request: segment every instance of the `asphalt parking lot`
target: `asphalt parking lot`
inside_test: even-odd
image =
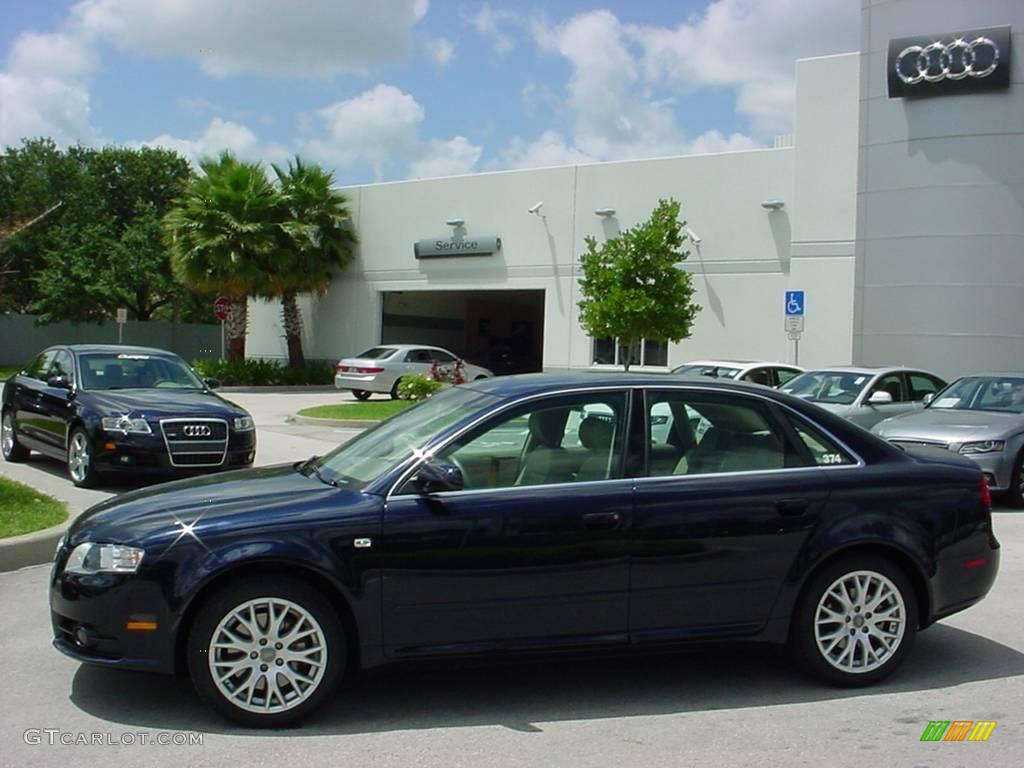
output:
[[[1001,574],[990,596],[979,605],[924,631],[906,665],[886,685],[859,691],[824,688],[797,675],[781,655],[769,649],[738,647],[639,657],[600,657],[479,665],[447,664],[389,669],[353,678],[324,710],[299,729],[275,732],[244,731],[216,718],[197,700],[188,681],[83,667],[52,650],[46,601],[47,565],[0,574],[0,603],[4,610],[0,679],[4,684],[0,738],[0,766],[219,765],[242,762],[255,764],[393,766],[690,766],[875,766],[1018,766],[1024,739],[1024,626],[1019,598],[1024,580],[1024,514],[999,509],[995,529],[1003,545]],[[293,395],[230,395],[252,411],[260,428],[258,464],[276,463],[323,452],[355,431],[286,423],[287,414],[307,405],[347,398],[344,394]],[[995,720],[998,724],[986,743],[920,742],[929,720]],[[35,485],[71,488],[58,464],[38,459],[18,468]],[[202,745],[153,745],[151,740],[173,732],[202,735]]]

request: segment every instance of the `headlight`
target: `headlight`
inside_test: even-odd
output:
[[[101,572],[134,573],[143,559],[144,549],[127,546],[112,544],[103,544],[87,542],[79,545],[72,552],[65,566],[65,572],[69,573],[85,575]]]
[[[142,418],[129,418],[127,415],[114,417],[106,417],[102,418],[102,425],[104,430],[109,431],[118,431],[125,434],[130,433],[136,433],[151,434],[151,429],[147,421]]]
[[[961,447],[959,452],[964,455],[981,454],[1000,452],[1005,449],[1005,441],[1000,441],[988,440],[986,441],[972,442],[964,443]]]
[[[253,420],[251,416],[246,416],[242,417],[236,417],[233,422],[235,431],[252,431],[254,428]]]
[[[67,534],[64,534],[57,543],[54,553],[53,559],[56,560],[61,550],[64,546],[67,538]]]

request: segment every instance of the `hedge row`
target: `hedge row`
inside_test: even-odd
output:
[[[214,378],[220,380],[221,384],[227,386],[280,386],[325,385],[332,384],[335,371],[334,362],[307,360],[305,368],[293,368],[276,361],[254,360],[218,360],[197,360],[192,363],[195,370],[204,378]]]

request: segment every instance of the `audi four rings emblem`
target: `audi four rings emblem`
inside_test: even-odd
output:
[[[184,435],[188,437],[207,437],[212,435],[212,429],[206,425],[186,425],[183,429]]]
[[[946,33],[891,39],[888,46],[887,65],[888,96],[893,97],[926,97],[999,90],[1010,87],[1011,55],[1012,36],[1010,26],[970,29]]]
[[[990,76],[999,65],[999,49],[991,39],[980,36],[968,41],[960,37],[948,43],[933,42],[925,46],[917,45],[906,46],[897,56],[895,66],[896,74],[905,84],[912,85],[923,81],[934,83],[947,79],[957,81],[967,77],[982,78]]]

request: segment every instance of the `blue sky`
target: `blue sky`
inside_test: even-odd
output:
[[[770,146],[775,135],[792,131],[795,59],[856,50],[860,5],[852,0],[635,0],[516,2],[460,0],[77,0],[38,2],[1,0],[0,51],[0,145],[17,144],[23,136],[49,135],[62,144],[157,144],[175,148],[192,159],[227,148],[248,159],[279,163],[296,152],[333,168],[342,184]]]

